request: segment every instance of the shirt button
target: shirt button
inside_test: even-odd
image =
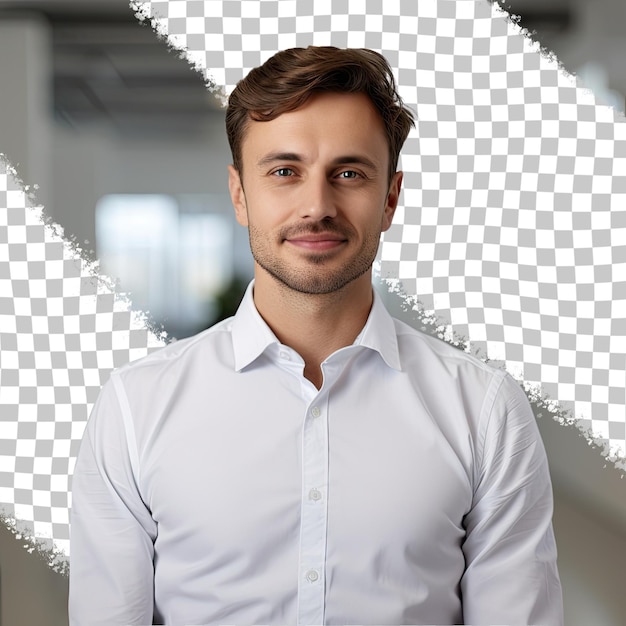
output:
[[[280,358],[286,360],[290,360],[290,356],[288,352],[284,351],[281,351],[279,354]]]
[[[321,412],[319,408],[319,407],[316,406],[311,409],[311,415],[316,418],[320,416]]]
[[[305,576],[306,576],[307,581],[311,582],[312,583],[316,582],[319,578],[319,574],[316,570],[312,569],[307,571]]]
[[[310,490],[309,495],[310,500],[317,501],[318,501],[322,498],[322,494],[321,493],[318,489],[314,488]]]

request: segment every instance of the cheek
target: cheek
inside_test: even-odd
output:
[[[261,198],[255,195],[254,202],[248,205],[247,217],[248,223],[248,227],[258,233],[269,233],[277,229],[281,225],[277,222],[276,215],[275,205],[270,202],[263,202]]]
[[[299,197],[296,191],[292,191],[285,189],[278,189],[260,185],[248,193],[248,213],[250,221],[265,229],[276,229],[291,219],[297,211],[297,204]]]

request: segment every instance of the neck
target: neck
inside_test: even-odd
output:
[[[281,342],[297,351],[305,362],[304,375],[319,389],[322,383],[321,363],[331,354],[339,349],[352,344],[364,326],[372,306],[373,296],[370,271],[353,281],[340,290],[327,294],[305,294],[292,290],[262,270],[256,270],[255,275],[254,298],[255,305],[260,314]]]

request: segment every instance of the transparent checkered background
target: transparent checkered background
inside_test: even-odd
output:
[[[132,3],[133,9],[195,63],[212,89],[226,95],[246,72],[280,49],[311,44],[374,48],[384,53],[394,68],[404,101],[417,112],[418,122],[404,149],[405,193],[393,227],[385,236],[380,255],[380,273],[398,283],[419,312],[445,320],[444,337],[456,333],[468,339],[468,348],[503,364],[532,390],[541,388],[579,419],[578,426],[605,446],[604,453],[621,463],[625,457],[626,212],[620,210],[626,199],[626,125],[582,90],[496,7],[483,0],[384,0],[342,0],[307,0],[174,0]],[[147,353],[163,343],[96,272],[52,228],[45,226],[9,170],[0,165],[0,512],[29,533],[68,555],[69,478],[89,410],[110,370]]]
[[[164,343],[160,337],[148,330],[145,318],[130,311],[128,302],[115,292],[110,282],[97,276],[95,267],[82,260],[78,251],[62,239],[60,234],[43,222],[41,208],[34,207],[5,161],[0,160],[0,515],[20,522],[12,528],[31,540],[43,540],[49,550],[69,554],[69,500],[70,478],[88,415],[101,387],[113,369],[142,356]]]

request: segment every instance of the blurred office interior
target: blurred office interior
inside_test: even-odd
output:
[[[110,275],[118,279],[121,291],[129,293],[136,308],[149,311],[173,338],[191,335],[232,312],[253,272],[246,231],[235,223],[228,194],[226,171],[230,156],[224,130],[224,111],[198,75],[149,28],[136,20],[125,0],[0,0],[0,147],[26,185],[38,185],[38,197],[51,219]],[[555,492],[555,523],[568,626],[620,626],[626,623],[626,595],[623,591],[623,571],[626,554],[626,479],[575,431],[543,418],[539,422],[550,460]],[[623,34],[626,6],[621,0],[518,0],[503,3],[546,48],[556,53],[566,69],[578,75],[600,100],[623,112],[626,87],[626,39]],[[23,624],[66,624],[67,579],[49,569],[37,553],[29,554],[7,529],[0,527],[0,626]]]

